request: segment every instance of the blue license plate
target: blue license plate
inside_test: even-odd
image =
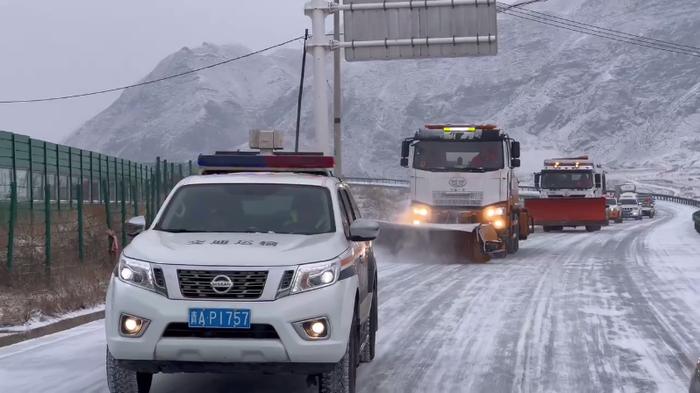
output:
[[[251,324],[251,311],[248,309],[229,309],[207,308],[193,308],[189,310],[188,326],[192,328],[210,328],[233,329],[249,329]]]

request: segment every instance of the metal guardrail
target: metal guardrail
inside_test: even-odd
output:
[[[374,186],[394,188],[409,188],[409,180],[391,179],[373,178],[351,177],[344,177],[343,180],[347,183],[351,185],[359,185]]]
[[[698,200],[687,198],[670,195],[663,194],[649,193],[639,193],[640,196],[650,196],[657,200],[669,201],[674,203],[686,205],[690,206],[699,207],[700,209],[700,200]]]
[[[367,178],[354,177],[347,177],[343,179],[350,185],[372,186],[394,188],[402,188],[407,189],[410,185],[409,181],[397,179]],[[700,208],[700,200],[693,199],[664,194],[650,193],[640,193],[637,194],[643,197],[650,196],[656,200],[667,201],[678,204],[696,207]],[[693,219],[696,230],[700,233],[700,211],[693,214]],[[536,187],[528,185],[520,185],[519,187],[521,191],[539,191]]]

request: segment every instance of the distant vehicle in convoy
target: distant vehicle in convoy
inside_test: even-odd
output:
[[[525,206],[533,217],[535,225],[541,225],[545,232],[560,230],[566,227],[575,227],[584,226],[588,232],[598,231],[607,223],[605,190],[606,174],[600,165],[596,165],[587,155],[578,157],[546,159],[541,173],[535,173],[535,187],[540,191],[540,198],[526,200]]]
[[[641,198],[642,215],[650,218],[654,218],[656,213],[655,204],[655,202],[652,196],[645,196]]]
[[[607,216],[608,220],[614,221],[616,223],[622,223],[623,221],[621,208],[616,198],[607,197],[606,200],[606,204]]]
[[[637,198],[637,194],[630,192],[626,192],[621,194],[619,201],[622,211],[622,218],[631,218],[637,220],[643,220],[643,215],[642,208],[641,204]]]
[[[619,197],[622,193],[637,193],[637,191],[636,184],[632,183],[624,183],[617,186],[616,187],[616,193]]]
[[[518,252],[520,241],[527,239],[530,233],[530,216],[520,201],[518,183],[514,169],[520,166],[520,144],[495,126],[491,125],[428,125],[402,143],[401,166],[409,168],[411,205],[405,221],[419,230],[427,231],[436,237],[442,232],[458,232],[463,235],[457,242],[466,249],[466,254],[471,260],[484,262],[488,259],[484,256],[501,256]],[[382,238],[386,239],[387,231],[383,228]]]
[[[105,325],[107,342],[106,371],[110,393],[148,393],[154,373],[211,372],[288,372],[305,374],[319,386],[319,392],[355,393],[356,371],[361,362],[369,362],[375,357],[375,341],[378,328],[377,269],[372,243],[379,231],[378,223],[362,218],[347,184],[332,175],[333,158],[310,154],[291,155],[271,152],[265,154],[224,152],[198,158],[202,175],[185,178],[174,187],[150,226],[133,239],[123,251],[107,291]],[[141,219],[131,221],[137,226]]]

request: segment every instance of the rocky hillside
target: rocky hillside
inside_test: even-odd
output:
[[[524,143],[524,174],[535,171],[547,155],[588,153],[623,175],[700,195],[700,69],[698,58],[643,48],[559,29],[505,15],[499,15],[500,53],[497,57],[344,64],[344,148],[346,174],[401,177],[405,175],[398,165],[399,140],[413,133],[422,124],[433,121],[446,122],[476,121],[497,123]],[[291,145],[295,119],[300,50],[284,49],[163,83],[126,91],[114,104],[88,122],[68,139],[68,143],[140,160],[151,160],[156,154],[173,159],[191,159],[199,153],[245,145],[249,128],[274,127],[288,132]],[[578,0],[545,2],[539,10],[637,34],[700,47],[700,8],[690,2],[671,2],[660,0]],[[184,48],[163,60],[145,80],[198,67],[248,52],[245,47],[205,45],[192,49]],[[310,95],[306,94],[302,122],[307,142],[311,136]]]

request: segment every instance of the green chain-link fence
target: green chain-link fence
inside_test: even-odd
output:
[[[0,277],[42,273],[51,274],[52,270],[111,258],[118,248],[128,241],[125,222],[131,216],[144,215],[149,223],[168,192],[180,179],[193,173],[192,163],[171,163],[158,158],[152,163],[139,163],[93,152],[47,142],[0,130],[0,245],[7,251],[1,255]]]

